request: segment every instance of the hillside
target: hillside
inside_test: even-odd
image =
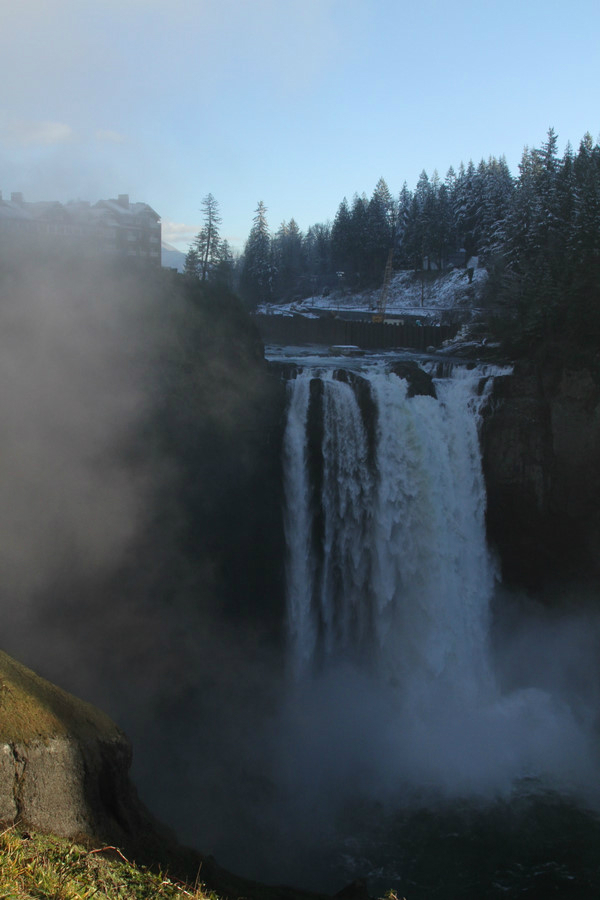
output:
[[[484,292],[488,276],[487,269],[482,268],[474,270],[473,281],[469,284],[466,269],[453,269],[443,274],[437,272],[419,273],[412,271],[398,271],[391,279],[385,313],[395,315],[418,315],[423,318],[439,319],[440,314],[448,310],[478,308],[484,305]],[[381,293],[381,285],[376,288],[354,292],[341,288],[325,294],[317,294],[296,302],[281,304],[263,304],[257,308],[258,313],[316,315],[328,309],[335,314],[358,313],[372,314],[377,308]]]

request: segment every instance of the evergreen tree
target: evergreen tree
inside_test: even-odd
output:
[[[520,333],[531,341],[563,334],[566,327],[577,330],[584,318],[578,289],[574,287],[576,272],[590,272],[591,268],[582,264],[581,243],[576,236],[578,198],[576,164],[569,147],[561,163],[556,152],[557,137],[551,128],[540,149],[524,149],[519,169],[520,173],[508,209],[500,245],[505,269],[505,279],[500,294],[500,299],[507,299],[516,314]],[[580,230],[584,241],[597,232],[598,221],[593,215]],[[581,193],[587,205],[594,190],[593,177]],[[581,152],[582,161],[592,151],[590,141]],[[592,320],[588,309],[585,315]],[[584,293],[589,296],[588,285]]]
[[[397,210],[396,240],[397,254],[397,261],[404,266],[409,266],[413,263],[411,250],[412,242],[412,232],[414,228],[412,220],[413,202],[413,197],[405,181],[399,196]]]
[[[478,211],[476,187],[476,169],[471,159],[466,169],[461,162],[454,192],[454,220],[459,246],[465,249],[467,259],[478,252],[477,240],[477,225]]]
[[[331,235],[332,260],[335,271],[343,271],[349,275],[352,263],[352,223],[350,211],[346,197],[344,197],[338,209],[333,223]]]
[[[574,172],[574,210],[571,239],[571,246],[575,254],[579,257],[586,257],[598,250],[600,238],[599,228],[600,224],[599,167],[599,147],[594,147],[591,135],[587,132],[583,138],[573,164]]]
[[[447,190],[450,201],[453,201],[454,197],[454,192],[456,188],[457,178],[454,168],[450,166],[446,174],[444,183]]]
[[[366,196],[355,194],[350,215],[350,282],[357,286],[363,285],[368,280],[369,274],[369,237],[368,204]]]
[[[572,276],[568,292],[569,303],[567,313],[570,327],[577,332],[579,339],[596,342],[600,342],[600,146],[594,145],[590,134],[586,133],[581,141],[578,152],[571,160],[571,181],[573,188],[571,228],[568,246],[570,268]]]
[[[395,205],[385,181],[381,178],[377,184],[367,208],[366,235],[365,249],[367,253],[367,269],[369,280],[374,281],[379,280],[383,274],[389,252],[393,245],[395,228]]]
[[[434,199],[435,205],[434,212],[435,216],[434,237],[432,244],[432,249],[436,263],[439,269],[445,268],[450,253],[454,248],[454,234],[452,209],[448,189],[445,183],[439,183],[439,179],[436,179],[435,195]]]
[[[275,294],[278,299],[288,299],[303,292],[301,283],[304,273],[304,263],[303,236],[295,220],[291,219],[287,225],[284,221],[276,233],[273,243],[273,258],[275,270]]]
[[[398,210],[397,205],[393,198],[386,182],[382,176],[376,184],[373,194],[373,200],[377,200],[383,207],[388,225],[391,237],[393,237],[396,227]]]
[[[209,192],[202,201],[202,210],[204,215],[203,226],[195,238],[192,247],[195,252],[190,258],[190,274],[195,274],[203,281],[207,281],[220,260],[219,255],[221,247],[221,242],[219,234],[219,226],[221,222],[218,204],[213,195]],[[193,273],[194,259],[197,259],[197,271]]]
[[[273,282],[274,268],[271,250],[271,240],[266,217],[267,209],[262,201],[259,201],[255,214],[252,228],[245,246],[241,278],[241,287],[244,298],[251,307],[255,307],[258,303],[271,301],[273,292]]]
[[[570,143],[568,143],[557,174],[556,184],[558,216],[565,234],[565,264],[569,264],[572,251],[572,239],[575,202],[575,176],[574,155]]]
[[[432,189],[427,173],[424,169],[420,175],[416,186],[411,213],[413,227],[412,242],[412,252],[415,269],[420,270],[431,255],[434,220],[435,216]]]
[[[514,181],[511,175],[504,157],[498,159],[491,157],[486,166],[482,194],[483,209],[480,218],[481,240],[481,251],[484,256],[490,257],[496,252],[496,248],[505,240],[505,234],[506,218],[511,205],[514,189]]]
[[[216,283],[225,286],[231,290],[233,286],[235,263],[234,257],[227,239],[222,239],[219,244],[218,255],[218,260],[213,272],[213,278]]]
[[[189,249],[186,255],[184,269],[184,274],[189,277],[198,279],[200,276],[200,262],[196,248],[192,245]]]
[[[331,228],[329,223],[325,224],[318,223],[308,228],[303,244],[303,250],[307,276],[313,293],[316,292],[318,286],[324,287],[334,283],[331,244]]]

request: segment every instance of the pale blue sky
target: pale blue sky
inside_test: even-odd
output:
[[[524,146],[540,146],[550,125],[558,132],[560,153],[569,140],[576,149],[585,131],[600,137],[600,4],[595,0],[574,0],[570,3],[506,0],[502,3],[368,0],[161,0],[5,0],[0,17],[2,29],[0,128],[0,190],[24,192],[26,199],[97,199],[124,193],[151,204],[162,217],[164,237],[184,251],[201,223],[201,199],[211,191],[220,203],[223,236],[242,248],[259,199],[266,203],[271,231],[294,216],[301,228],[333,218],[343,195],[370,194],[381,175],[396,196],[405,180],[413,189],[422,169],[444,175],[450,165],[504,154],[514,174]]]

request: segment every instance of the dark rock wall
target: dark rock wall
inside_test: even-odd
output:
[[[190,567],[210,571],[211,587],[220,614],[282,621],[284,540],[283,532],[280,455],[285,403],[285,385],[277,375],[269,373],[259,337],[245,316],[234,307],[224,311],[220,306],[211,317],[204,314],[199,322],[200,338],[191,338],[190,367],[178,367],[167,389],[163,413],[157,428],[161,454],[170,458],[177,476],[168,486],[167,508],[175,504],[179,518],[178,544]]]
[[[517,364],[513,375],[496,379],[482,433],[483,463],[488,495],[487,522],[489,539],[499,552],[504,582],[536,589],[558,579],[568,578],[587,579],[600,572],[600,388],[589,368],[577,368],[552,358],[537,366]]]

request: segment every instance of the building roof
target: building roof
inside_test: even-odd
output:
[[[92,206],[89,201],[73,201],[63,204],[58,201],[41,201],[31,202],[25,201],[21,193],[12,193],[10,201],[3,198],[0,191],[0,217],[9,219],[34,221],[39,219],[70,220],[97,222],[103,219],[112,218],[123,224],[144,221],[160,222],[160,216],[148,204],[141,202],[130,203],[128,195],[120,195],[118,199],[99,200]]]

